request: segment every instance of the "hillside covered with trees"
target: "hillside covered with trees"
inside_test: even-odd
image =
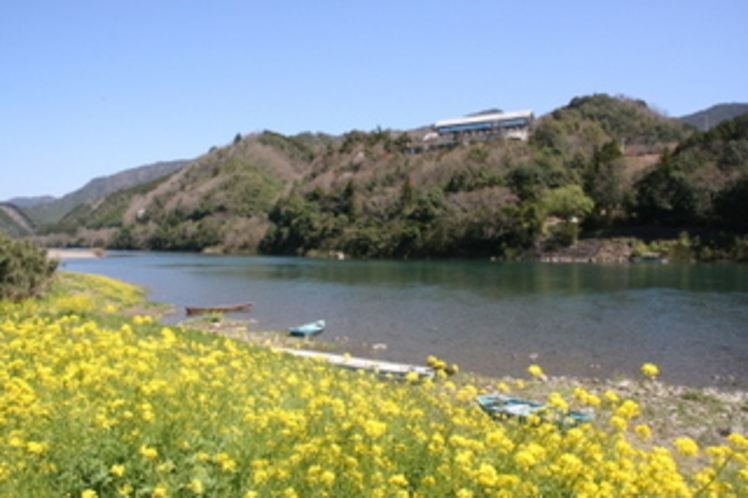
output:
[[[352,257],[383,258],[470,257],[531,257],[577,245],[578,241],[627,233],[673,237],[683,233],[693,249],[688,257],[741,259],[746,227],[739,215],[748,184],[748,117],[742,116],[704,132],[651,110],[644,101],[604,95],[576,97],[566,106],[536,120],[529,142],[503,140],[470,143],[413,154],[412,142],[420,140],[418,134],[383,130],[349,132],[341,137],[307,133],[290,137],[267,131],[245,137],[237,135],[229,146],[215,148],[172,175],[80,205],[56,224],[46,227],[45,244],[99,245],[111,248],[235,252],[298,255],[345,254]]]
[[[111,175],[92,179],[84,186],[58,199],[22,199],[9,201],[20,207],[38,224],[47,224],[56,222],[75,207],[107,195],[164,177],[186,166],[189,161],[183,160],[175,160],[156,163],[133,168]]]

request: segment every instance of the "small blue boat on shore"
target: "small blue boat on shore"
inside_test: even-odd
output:
[[[524,423],[530,415],[536,415],[545,421],[555,423],[561,427],[571,427],[583,423],[592,421],[595,416],[591,413],[587,413],[575,410],[563,411],[543,403],[508,396],[498,393],[484,394],[477,397],[477,401],[481,408],[493,418],[499,420],[510,418],[516,418]]]
[[[309,323],[295,327],[289,329],[289,335],[297,337],[307,337],[314,336],[320,334],[324,330],[326,325],[324,320],[320,320],[313,322]]]

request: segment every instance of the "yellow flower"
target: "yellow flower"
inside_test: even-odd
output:
[[[605,398],[608,402],[613,403],[618,403],[620,400],[619,396],[614,391],[608,390],[603,394]]]
[[[686,456],[697,456],[699,449],[697,443],[690,438],[686,437],[677,438],[677,439],[673,442],[679,454]]]
[[[47,446],[45,443],[42,443],[31,441],[27,443],[27,448],[29,452],[35,454],[40,455],[46,452]]]
[[[640,414],[640,410],[639,405],[635,402],[631,400],[626,400],[616,409],[615,413],[616,415],[626,419],[630,419]]]
[[[188,486],[189,489],[195,494],[203,494],[204,490],[204,488],[203,484],[199,479],[195,478],[196,479],[192,479]]]
[[[552,392],[548,398],[548,405],[559,409],[566,412],[569,408],[568,404],[558,392]]]
[[[329,487],[332,486],[336,479],[336,475],[333,471],[325,470],[320,476],[320,480],[324,485]]]
[[[736,432],[732,432],[727,438],[733,444],[744,451],[748,451],[748,437],[742,435],[742,434]]]
[[[478,472],[478,482],[483,486],[496,486],[498,478],[498,474],[494,466],[487,463],[481,463]]]
[[[139,451],[141,455],[147,459],[152,460],[156,459],[158,456],[158,450],[155,448],[144,445],[140,447]]]
[[[364,431],[369,437],[376,438],[380,436],[386,432],[387,428],[387,424],[379,421],[370,419],[364,423]]]
[[[433,476],[429,475],[427,475],[421,481],[424,486],[428,487],[432,486],[436,484],[436,480]]]
[[[409,485],[407,480],[403,474],[397,474],[390,477],[389,482],[391,484],[397,486],[405,486]]]
[[[646,377],[653,380],[659,375],[659,369],[656,364],[650,363],[644,363],[640,369],[642,374]]]
[[[95,490],[87,489],[83,490],[81,494],[81,498],[97,498],[98,496],[97,492]]]
[[[590,393],[584,389],[580,387],[576,387],[574,390],[574,395],[583,403],[592,406],[598,406],[601,404],[601,400],[595,395]]]
[[[268,480],[269,476],[268,472],[266,470],[262,469],[258,469],[254,471],[253,476],[253,482],[258,485],[262,484],[263,483]]]
[[[117,494],[119,496],[126,497],[131,495],[133,493],[133,489],[131,485],[126,485],[119,488],[118,487]]]
[[[527,369],[527,372],[534,378],[538,379],[542,379],[544,377],[544,373],[541,367],[535,364],[532,364],[534,365],[530,365]]]
[[[417,372],[413,371],[412,372],[408,372],[405,377],[405,380],[410,383],[414,383],[418,381],[420,377],[419,376]]]
[[[641,440],[645,442],[651,438],[651,430],[649,426],[644,424],[640,424],[635,427],[634,430]]]
[[[220,466],[223,471],[229,472],[233,472],[236,468],[236,462],[231,458],[229,454],[225,453],[220,453],[215,456],[215,460]]]
[[[112,465],[109,471],[110,474],[117,477],[121,477],[124,475],[125,471],[125,466],[120,464],[114,464],[116,465]]]
[[[626,429],[628,425],[625,418],[615,415],[610,417],[609,422],[612,426],[622,431]]]
[[[164,484],[158,484],[154,489],[151,495],[151,498],[166,498],[168,495],[168,490]]]
[[[515,462],[522,466],[527,467],[533,466],[537,463],[537,459],[535,458],[534,454],[526,450],[522,450],[514,455]]]

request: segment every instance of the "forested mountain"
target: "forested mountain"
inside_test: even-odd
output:
[[[336,154],[316,158],[304,184],[279,201],[269,217],[274,224],[259,248],[270,253],[303,254],[313,251],[340,251],[360,257],[447,257],[510,256],[545,245],[574,239],[579,226],[565,223],[546,231],[546,221],[550,216],[563,219],[586,218],[590,225],[606,225],[619,218],[624,194],[637,170],[655,161],[650,153],[662,151],[668,144],[689,135],[687,126],[654,113],[641,101],[596,95],[573,99],[569,105],[539,120],[529,143],[507,141],[485,142],[413,156],[402,153],[396,144],[400,138],[387,133],[349,134]],[[627,138],[631,155],[624,156],[619,146]]]
[[[111,175],[93,179],[81,188],[58,199],[53,199],[48,202],[40,202],[24,203],[27,205],[15,204],[24,209],[29,216],[39,225],[57,222],[74,207],[118,191],[149,182],[155,179],[162,178],[184,167],[190,161],[182,160],[155,163],[130,169]]]
[[[109,247],[166,250],[253,252],[300,255],[342,253],[355,257],[529,257],[575,244],[579,237],[654,226],[683,231],[694,229],[746,235],[739,219],[729,217],[731,203],[739,205],[738,195],[746,182],[746,139],[743,120],[727,121],[708,133],[698,133],[694,127],[654,112],[643,101],[604,95],[577,97],[567,105],[537,120],[529,142],[503,140],[476,142],[413,154],[419,132],[353,131],[340,137],[306,134],[288,137],[268,131],[245,137],[238,135],[230,146],[216,148],[169,177],[122,191],[79,206],[48,230],[47,243],[97,244]]]
[[[48,196],[22,197],[17,197],[4,201],[8,204],[12,204],[18,207],[22,208],[26,208],[55,201],[56,199],[55,197],[46,195]]]
[[[697,127],[700,131],[705,131],[717,125],[723,121],[732,119],[743,114],[748,113],[748,103],[733,103],[729,104],[719,104],[704,110],[681,117],[680,120]]]
[[[20,209],[16,205],[8,203],[0,203],[0,230],[13,237],[21,237],[33,234],[36,228],[34,222]]]
[[[663,154],[657,166],[645,174],[636,184],[636,197],[631,207],[632,214],[638,222],[650,224],[686,226],[718,227],[734,232],[745,234],[748,230],[748,132],[748,113],[734,119],[723,121],[708,131],[696,133],[680,143],[674,151]]]
[[[76,207],[57,223],[46,228],[47,233],[78,233],[75,243],[89,244],[95,242],[121,248],[145,248],[157,250],[198,250],[218,246],[230,251],[243,251],[255,249],[268,226],[267,214],[275,201],[294,181],[302,177],[302,172],[314,156],[314,148],[303,141],[268,132],[245,138],[237,135],[232,144],[222,148],[216,148],[167,178],[136,186]],[[314,141],[311,135],[304,138]]]

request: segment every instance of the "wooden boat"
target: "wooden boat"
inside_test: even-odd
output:
[[[190,306],[186,306],[186,314],[189,316],[200,315],[212,313],[222,313],[242,311],[252,307],[254,303],[242,303],[240,304],[218,306],[208,306],[204,307]]]
[[[585,422],[589,422],[594,418],[594,414],[573,410],[565,412],[543,403],[513,397],[498,393],[493,393],[478,396],[477,401],[481,408],[494,419],[502,420],[514,417],[523,422],[531,415],[536,415],[542,420],[555,423],[563,427],[571,427]]]
[[[435,378],[435,373],[434,369],[430,367],[385,361],[382,361],[344,355],[325,353],[316,351],[282,348],[277,351],[279,351],[306,358],[317,358],[336,366],[353,370],[365,370],[373,372],[384,377],[392,377],[403,379],[410,374],[414,374],[420,378]]]
[[[320,320],[313,322],[309,323],[288,329],[291,336],[302,337],[308,337],[320,334],[325,328],[326,324],[324,320]]]

